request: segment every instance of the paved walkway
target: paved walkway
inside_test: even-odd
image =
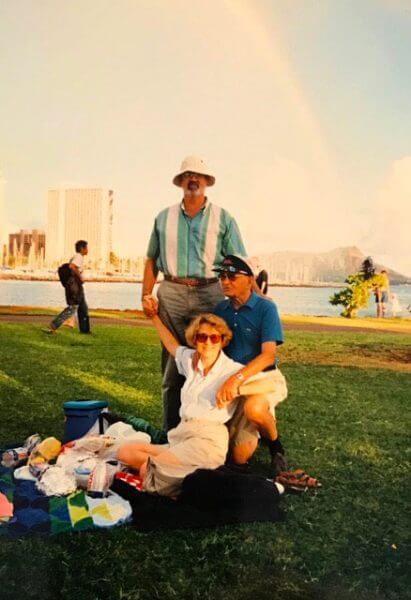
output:
[[[398,333],[407,334],[407,331],[399,331],[393,324],[393,329],[388,328],[380,329],[376,329],[371,327],[359,326],[354,327],[347,325],[332,325],[325,323],[288,322],[284,319],[283,324],[285,330],[309,331],[318,332],[334,331],[339,332],[341,331],[355,333]],[[112,326],[121,325],[127,325],[133,327],[151,327],[151,322],[144,318],[131,319],[123,318],[112,318],[104,316],[105,317],[91,317],[92,322],[99,325],[108,325]],[[0,315],[0,322],[17,323],[32,323],[46,326],[50,321],[52,316],[44,315],[1,314]]]

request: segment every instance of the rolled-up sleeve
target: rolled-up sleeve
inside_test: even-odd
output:
[[[230,215],[228,218],[226,231],[223,240],[223,245],[222,249],[223,255],[228,255],[233,254],[237,255],[246,256],[246,250],[242,240],[241,234],[238,226],[234,218]]]
[[[146,254],[147,258],[154,259],[154,260],[158,258],[160,250],[159,235],[156,222],[155,220],[152,232],[150,238]]]
[[[272,302],[265,302],[264,313],[262,320],[262,324],[261,341],[262,343],[271,341],[275,341],[277,345],[282,344],[284,340],[283,336],[282,327],[278,312],[276,305]]]
[[[179,346],[176,351],[175,359],[176,363],[177,369],[180,375],[187,377],[189,373],[191,366],[192,361],[192,357],[195,351],[185,346]]]

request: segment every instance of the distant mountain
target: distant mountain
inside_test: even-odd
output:
[[[270,283],[308,284],[343,283],[348,274],[357,272],[366,256],[356,246],[338,248],[322,253],[315,253],[284,251],[260,256],[261,266],[268,271]],[[411,283],[411,278],[403,275],[383,265],[375,264],[376,270],[386,269],[392,284]]]

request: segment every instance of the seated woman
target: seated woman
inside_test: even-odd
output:
[[[227,357],[221,349],[231,341],[232,334],[224,321],[213,314],[205,313],[195,318],[186,330],[186,341],[191,348],[181,345],[164,325],[158,316],[153,317],[153,322],[165,347],[175,359],[179,373],[187,377],[181,392],[180,424],[168,432],[168,444],[161,445],[138,443],[129,443],[119,448],[117,456],[121,462],[138,471],[143,479],[143,490],[151,492],[156,492],[163,495],[173,495],[177,493],[184,477],[199,468],[214,469],[224,464],[228,450],[229,437],[227,428],[224,424],[231,419],[236,407],[237,399],[218,408],[216,404],[216,392],[228,377],[239,370],[244,366]]]

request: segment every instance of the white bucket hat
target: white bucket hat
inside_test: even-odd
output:
[[[180,171],[173,179],[173,184],[181,188],[181,179],[182,175],[186,172],[190,172],[197,173],[203,175],[207,178],[207,182],[209,187],[214,185],[215,181],[215,177],[209,174],[209,170],[207,166],[204,161],[200,158],[195,156],[187,156],[183,161],[181,165]]]

